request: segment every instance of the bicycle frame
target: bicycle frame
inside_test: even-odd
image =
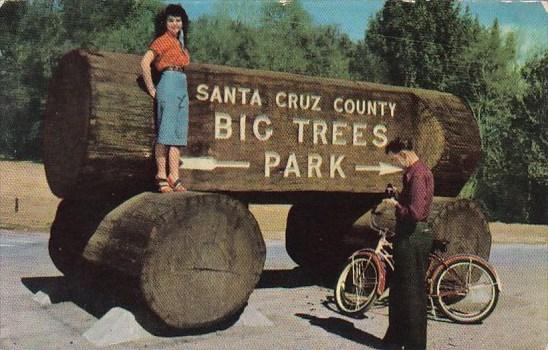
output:
[[[441,258],[440,256],[434,253],[430,253],[431,257],[436,258],[439,262],[431,272],[427,274],[428,282],[428,297],[439,297],[439,295],[436,295],[434,291],[433,281],[431,279],[432,277],[437,275],[441,269],[446,268],[454,262],[460,259],[465,258],[472,260],[472,258],[483,260],[481,257],[469,254],[465,254],[453,255],[446,259]],[[492,273],[495,278],[496,286],[498,288],[499,292],[502,291],[502,285],[500,279],[496,270],[489,264],[485,261],[485,267]],[[464,283],[466,281],[462,281],[461,277],[457,275],[454,276]]]
[[[387,288],[386,285],[386,272],[387,266],[392,272],[394,269],[394,263],[393,256],[388,249],[392,249],[392,244],[387,239],[388,236],[392,236],[395,234],[387,228],[380,228],[376,223],[372,213],[372,219],[370,225],[372,229],[379,233],[380,237],[376,247],[374,249],[368,248],[361,249],[353,253],[350,259],[354,260],[355,258],[363,256],[365,252],[372,253],[373,263],[376,265],[379,272],[379,283],[377,287],[377,294],[382,295]]]
[[[396,233],[386,228],[382,228],[378,226],[375,220],[375,210],[373,210],[370,225],[371,228],[379,234],[379,239],[375,248],[374,249],[368,248],[359,250],[352,254],[351,259],[364,255],[363,252],[368,252],[373,253],[373,261],[377,266],[380,273],[380,282],[378,287],[377,285],[377,292],[379,296],[382,295],[387,288],[386,284],[387,280],[386,277],[387,265],[390,271],[394,271],[394,263],[393,254],[389,251],[393,248],[393,244],[387,240],[387,237],[393,237]],[[432,278],[438,270],[444,267],[447,267],[452,260],[446,260],[442,257],[434,252],[430,252],[429,256],[427,269],[425,275],[425,289],[430,302],[433,303],[432,298],[437,297],[433,290],[433,283]],[[493,272],[496,277],[496,273],[494,270]]]
[[[448,318],[460,323],[472,323],[489,316],[496,305],[501,288],[500,280],[494,268],[487,261],[475,255],[467,254],[454,255],[445,258],[439,253],[447,251],[448,240],[434,240],[428,256],[428,264],[425,272],[424,289],[429,301],[431,313],[438,320],[437,311],[441,311]],[[378,214],[374,209],[371,216],[370,227],[377,232],[379,237],[375,248],[367,248],[358,250],[351,255],[349,265],[345,266],[337,284],[335,296],[339,308],[345,312],[352,312],[339,305],[341,287],[344,293],[356,294],[357,299],[355,303],[359,308],[361,291],[355,291],[344,292],[345,282],[350,271],[352,272],[352,285],[362,289],[362,284],[371,287],[366,291],[364,302],[358,312],[368,309],[377,298],[383,295],[387,288],[387,271],[394,271],[393,245],[388,239],[396,234],[385,227],[381,227],[376,223],[375,218]],[[463,316],[448,307],[447,300],[459,300],[466,297],[469,293],[469,285],[474,289],[473,265],[481,274],[476,276],[485,276],[490,283],[482,285],[494,286],[494,293],[489,295],[489,299],[485,309],[481,309],[476,315],[470,313]],[[467,270],[455,270],[454,267],[464,266]],[[373,277],[371,267],[375,267],[377,275]],[[372,284],[373,279],[377,285]],[[437,305],[441,310],[436,310]]]

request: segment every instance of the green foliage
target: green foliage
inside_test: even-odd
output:
[[[23,2],[9,3],[10,7],[2,10],[0,14],[0,21],[8,24],[10,29],[2,35],[0,64],[3,68],[0,77],[0,84],[3,88],[0,94],[1,102],[2,127],[0,133],[0,152],[18,158],[38,158],[40,154],[40,148],[38,144],[40,133],[40,116],[45,107],[45,94],[52,66],[55,62],[55,57],[59,56],[64,50],[62,38],[64,32],[59,14],[52,10],[51,3],[44,1],[36,1],[28,5]],[[15,15],[10,20],[9,15]]]
[[[254,50],[254,56],[258,67],[271,70],[305,74],[328,77],[349,78],[348,69],[348,60],[347,55],[349,43],[348,37],[340,33],[338,29],[332,26],[314,26],[311,17],[302,7],[299,1],[295,1],[285,6],[276,2],[268,3],[264,6],[258,32],[259,41]]]
[[[479,123],[484,155],[474,181],[476,183],[474,196],[484,202],[494,218],[506,221],[528,221],[526,198],[528,197],[527,178],[520,175],[523,168],[527,169],[523,156],[528,151],[516,142],[515,127],[511,121],[516,118],[514,106],[515,100],[524,93],[525,85],[516,67],[516,45],[512,35],[502,38],[498,24],[495,20],[492,26],[478,33],[477,39],[462,53],[467,82],[454,89],[462,96],[466,97],[475,113]]]
[[[283,5],[277,2],[265,2],[254,15],[258,18],[234,19],[226,15],[226,5],[220,4],[223,10],[218,10],[213,16],[203,16],[192,24],[189,44],[194,61],[268,70],[297,73],[328,77],[349,78],[349,57],[354,45],[347,36],[333,26],[320,26],[314,25],[310,16],[298,1],[294,1],[289,5]]]
[[[493,219],[509,221],[542,222],[547,220],[543,210],[546,206],[546,133],[543,128],[546,123],[546,69],[542,70],[542,60],[527,63],[521,75],[518,68],[516,57],[516,41],[513,33],[502,35],[498,22],[487,28],[479,24],[478,18],[473,18],[468,9],[462,10],[457,1],[434,1],[418,0],[414,3],[388,0],[382,10],[369,22],[363,43],[358,44],[359,49],[369,62],[385,62],[384,74],[360,68],[355,71],[364,78],[373,78],[389,84],[421,87],[449,92],[462,97],[469,103],[477,118],[482,140],[483,157],[476,173],[462,191],[461,195],[478,199],[485,205]]]
[[[378,55],[372,51],[364,40],[360,40],[350,53],[349,72],[352,79],[380,83],[385,83],[389,81],[388,74],[388,64]]]
[[[522,99],[518,99],[515,104],[515,110],[516,116],[512,121],[512,126],[514,130],[519,131],[523,133],[520,138],[520,142],[525,142],[528,148],[531,152],[526,155],[528,159],[528,177],[533,181],[543,186],[545,191],[548,184],[548,130],[547,126],[548,118],[548,50],[543,53],[534,57],[526,63],[521,72],[527,84],[526,91]],[[521,118],[516,117],[521,114]]]
[[[414,3],[409,3],[396,0],[388,0],[381,11],[368,24],[365,40],[370,49],[387,63],[388,81],[392,84],[446,90],[449,83],[447,73],[459,65],[459,53],[467,42],[466,29],[463,23],[465,19],[460,15],[461,11],[459,5],[454,1],[434,1],[418,0]]]
[[[120,0],[116,1],[102,0],[88,1],[90,0],[60,0],[60,12],[62,16],[64,27],[67,32],[67,38],[74,43],[84,48],[90,47],[98,33],[107,30],[116,26],[130,18],[132,8],[134,4],[134,0]]]
[[[204,62],[249,68],[253,66],[251,58],[251,51],[255,44],[254,31],[243,23],[238,21],[233,21],[221,15],[207,17],[201,17],[191,25],[189,38],[189,48],[192,54],[192,60],[196,62]]]
[[[151,40],[153,31],[153,19],[156,12],[162,5],[160,0],[89,1],[85,0],[35,0],[31,2],[22,1],[6,2],[0,9],[0,68],[0,117],[0,155],[21,159],[39,159],[41,155],[40,139],[41,117],[44,114],[48,83],[57,60],[70,49],[82,47],[122,52],[143,52],[146,47],[142,40]]]
[[[512,114],[509,120],[510,141],[506,151],[509,165],[513,172],[508,179],[508,183],[519,187],[519,192],[515,192],[512,201],[522,204],[521,220],[533,223],[548,223],[548,213],[546,209],[548,205],[548,134],[547,130],[548,106],[548,51],[531,58],[522,68],[521,73],[526,85],[524,94],[515,98],[512,102]]]
[[[98,32],[90,39],[90,46],[102,50],[127,53],[142,54],[146,49],[147,45],[147,41],[152,41],[154,34],[154,28],[153,24],[155,16],[162,7],[161,2],[154,0],[139,1],[131,0],[126,13],[122,13],[121,17],[117,17],[118,22],[110,21],[112,24],[108,27],[109,29]]]

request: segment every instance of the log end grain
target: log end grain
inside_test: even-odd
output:
[[[168,325],[180,329],[189,330],[214,326],[230,318],[243,308],[260,277],[264,265],[266,249],[258,224],[245,205],[230,197],[218,194],[193,192],[162,194],[146,192],[132,198],[109,213],[101,223],[84,251],[84,259],[137,280],[146,303],[153,312]]]
[[[207,195],[188,197],[188,201],[177,201],[163,224],[153,228],[152,236],[144,263],[141,284],[144,295],[152,310],[168,324],[180,328],[198,328],[210,326],[225,320],[243,307],[259,279],[263,269],[266,249],[258,225],[248,209],[240,203],[225,196]]]
[[[489,259],[492,240],[488,222],[479,205],[474,201],[466,199],[445,200],[443,205],[439,206],[439,209],[432,213],[428,219],[434,234],[434,238],[449,241],[447,252],[443,253],[442,256],[447,256],[464,253],[469,253],[477,255],[487,260]]]
[[[430,214],[427,220],[432,232],[434,239],[445,240],[449,241],[446,252],[440,254],[445,257],[457,254],[474,254],[488,260],[491,246],[491,235],[487,220],[480,207],[476,202],[468,199],[460,199],[449,197],[434,197],[431,208]],[[373,238],[365,240],[369,242],[374,241],[369,247],[374,247],[378,240],[378,234],[370,228],[372,217],[371,212],[366,212],[354,224],[352,235]],[[396,226],[395,211],[393,207],[388,205],[379,205],[376,210],[379,214],[374,219],[377,226],[388,228],[394,232]]]

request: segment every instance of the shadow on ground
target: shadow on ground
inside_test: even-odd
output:
[[[256,288],[296,288],[316,285],[328,288],[332,288],[334,283],[334,274],[328,272],[324,273],[299,267],[296,267],[292,269],[264,270],[258,283]]]
[[[323,318],[307,314],[297,313],[296,316],[308,320],[311,325],[320,327],[326,331],[337,335],[360,344],[368,346],[375,349],[383,349],[382,339],[356,328],[352,322],[336,317],[331,317]]]
[[[188,330],[183,330],[169,326],[158,317],[149,309],[139,291],[138,287],[135,282],[119,277],[102,277],[91,280],[89,278],[83,279],[68,278],[63,276],[53,277],[30,277],[21,279],[23,285],[33,293],[41,291],[49,296],[52,303],[72,302],[98,319],[102,317],[113,308],[118,307],[125,309],[132,313],[139,324],[148,332],[159,337],[173,337],[202,334],[231,327],[238,319],[243,312],[243,308],[234,315],[214,326]]]

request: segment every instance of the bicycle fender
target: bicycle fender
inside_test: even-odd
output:
[[[362,256],[369,255],[364,253],[372,253],[372,259],[377,268],[379,272],[379,283],[377,287],[377,292],[379,296],[383,294],[386,288],[386,265],[379,257],[375,252],[375,250],[370,248],[366,248],[355,252],[352,256],[353,258]]]
[[[496,271],[493,266],[484,259],[478,256],[470,254],[459,254],[455,255],[449,257],[444,260],[442,264],[439,265],[429,277],[431,277],[432,282],[429,287],[429,291],[431,294],[434,293],[434,277],[438,275],[441,271],[441,270],[445,268],[456,261],[465,259],[466,261],[471,259],[483,263],[488,270],[492,273],[495,278],[497,288],[500,293],[502,290],[502,285],[499,277]]]

